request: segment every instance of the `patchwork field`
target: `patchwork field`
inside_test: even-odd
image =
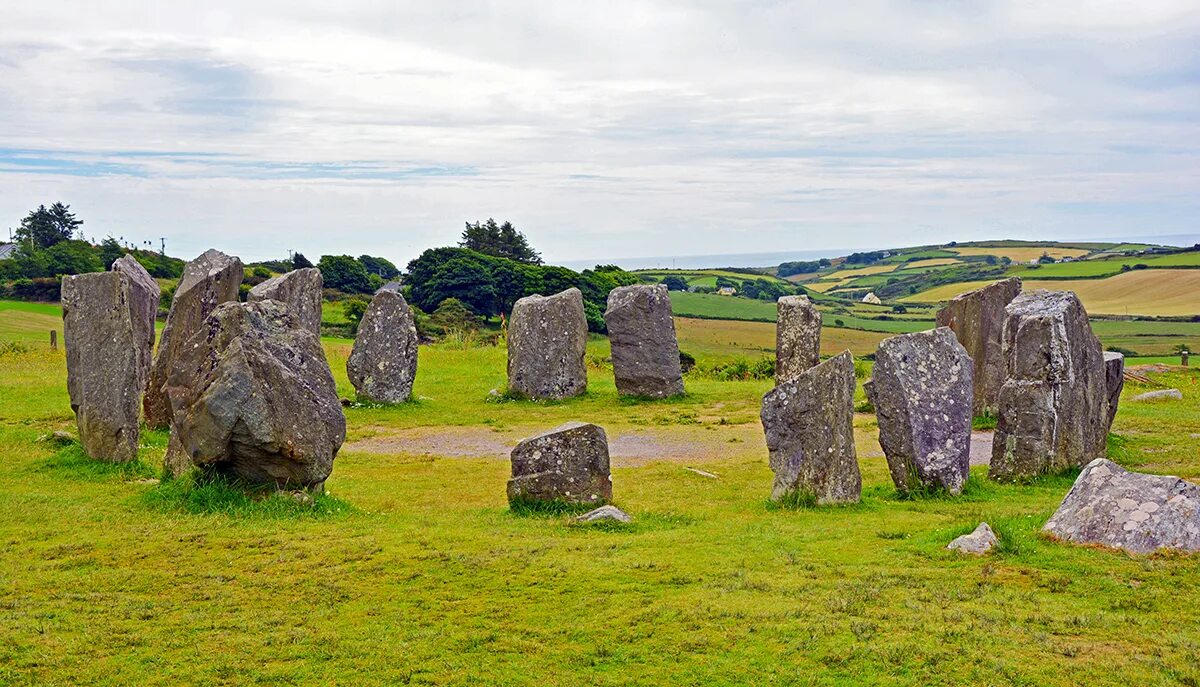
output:
[[[777,509],[765,502],[771,478],[757,415],[768,382],[725,382],[689,376],[687,397],[662,403],[618,400],[609,369],[594,367],[587,397],[561,403],[491,402],[488,391],[504,384],[503,348],[422,347],[414,404],[346,408],[349,436],[328,483],[330,494],[308,508],[282,495],[254,501],[207,485],[154,483],[167,436],[148,432],[138,464],[117,468],[90,462],[76,447],[39,439],[55,430],[74,431],[62,353],[50,353],[38,336],[51,314],[10,307],[0,311],[0,343],[28,336],[30,350],[0,352],[0,683],[15,685],[164,684],[705,685],[1194,684],[1200,680],[1195,648],[1200,645],[1200,557],[1128,555],[1055,543],[1037,533],[1072,483],[1069,475],[1018,487],[994,484],[977,469],[966,494],[958,499],[903,500],[891,486],[871,415],[856,418],[856,439],[864,480],[863,504],[845,508]],[[518,438],[572,419],[597,421],[613,442],[615,501],[637,518],[633,526],[573,526],[563,514],[519,515],[505,506],[506,451]],[[1122,405],[1109,454],[1128,466],[1200,479],[1200,396],[1196,372],[1149,373],[1156,381],[1186,390],[1183,403]],[[982,560],[945,552],[946,542],[986,519],[1003,540],[998,553]],[[341,395],[352,394],[343,370],[349,341],[325,344]],[[770,324],[732,323],[756,329],[759,342]],[[681,321],[681,333],[710,323]],[[686,470],[695,464],[716,478]]]
[[[1138,265],[1143,265],[1152,268],[1187,267],[1200,267],[1200,251],[1191,251],[1174,254],[1151,256],[1127,256],[1099,259],[1091,259],[1072,262],[1032,266],[1013,267],[1012,273],[1023,278],[1096,278],[1119,274],[1126,267],[1132,268]]]
[[[764,356],[775,357],[775,327],[774,323],[726,320],[706,320],[678,317],[675,320],[680,349],[693,355],[724,358],[741,356],[752,359]],[[881,340],[892,334],[823,326],[822,330],[821,355],[834,355],[848,349],[857,356],[873,353]]]
[[[1038,259],[1044,254],[1056,259],[1064,257],[1079,257],[1089,254],[1089,250],[1081,248],[1028,246],[966,246],[949,248],[945,250],[964,256],[980,256],[993,255],[997,257],[1007,257],[1015,263],[1020,263]]]

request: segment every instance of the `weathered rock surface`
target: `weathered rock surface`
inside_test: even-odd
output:
[[[1009,375],[1000,390],[995,437],[989,475],[996,480],[1021,479],[1083,465],[1105,455],[1108,424],[1108,389],[1101,345],[1089,326],[1086,311],[1073,292],[1040,290],[1019,294],[1006,308],[1003,349]]]
[[[605,431],[597,425],[573,422],[521,441],[511,452],[512,478],[508,481],[507,490],[509,503],[558,501],[575,504],[602,504],[612,499],[612,487],[608,446]]]
[[[769,463],[775,475],[771,496],[772,500],[813,497],[818,504],[850,503],[859,501],[861,490],[861,475],[857,461],[853,434],[854,370],[851,354],[846,351],[802,373],[793,380],[780,384],[763,398],[761,417],[770,454]]]
[[[560,399],[585,393],[587,386],[587,372],[585,364],[587,325],[582,295],[579,289],[571,288],[552,296],[533,295],[519,299],[513,307],[507,333],[508,377],[509,389],[531,399]]]
[[[393,290],[382,290],[375,294],[360,324],[351,354],[347,360],[346,367],[349,379],[362,399],[380,403],[400,403],[410,399],[417,369],[419,341],[412,312],[402,294]]]
[[[238,299],[239,286],[243,279],[243,266],[240,260],[215,250],[209,250],[185,265],[182,277],[176,289],[151,370],[143,403],[146,423],[152,427],[165,427],[170,423],[173,412],[165,389],[167,378],[182,347],[201,327],[218,305]]]
[[[776,349],[776,382],[780,383],[792,380],[801,373],[819,363],[821,324],[821,314],[807,296],[784,296],[777,300]]]
[[[605,505],[576,517],[575,520],[581,522],[615,521],[625,523],[630,523],[633,521],[632,517],[617,507],[610,505]]]
[[[1161,549],[1172,549],[1190,552],[1200,550],[1200,487],[1177,477],[1130,472],[1107,459],[1097,459],[1087,465],[1055,513],[1044,526],[1043,530],[1060,539],[1080,544],[1095,544],[1122,549],[1134,553],[1148,553]]]
[[[264,300],[275,300],[286,304],[304,327],[310,330],[319,337],[322,311],[323,279],[320,270],[316,268],[301,268],[270,279],[252,287],[247,297],[247,302],[256,302]]]
[[[141,306],[146,296],[144,285],[120,268],[114,271],[67,276],[63,278],[61,294],[67,364],[67,384],[72,408],[76,416],[80,443],[91,458],[113,462],[128,462],[137,456],[141,394],[146,380],[147,347],[152,344],[153,320],[146,321],[147,314]]]
[[[1136,402],[1147,402],[1177,400],[1182,400],[1183,396],[1180,390],[1176,389],[1167,389],[1146,392],[1135,396],[1130,400]]]
[[[604,315],[611,344],[611,354],[617,391],[622,395],[661,398],[678,395],[684,392],[679,352],[668,292],[663,284],[618,287],[610,293]]]
[[[918,489],[944,490],[956,495],[960,493],[968,477],[972,423],[973,391],[973,362],[950,328],[940,327],[933,330],[890,337],[881,342],[877,350],[869,398],[876,411],[879,427],[879,440],[886,456],[894,483],[902,493]]]
[[[968,554],[982,555],[991,551],[998,542],[996,535],[987,523],[983,522],[973,531],[969,534],[956,537],[946,548]]]
[[[270,300],[253,303],[227,303],[219,305],[202,326],[181,349],[172,366],[167,387],[174,413],[173,427],[183,451],[196,466],[254,484],[275,485],[281,488],[320,487],[330,474],[335,457],[344,440],[346,425],[334,381],[318,338],[280,302]]]
[[[145,390],[148,381],[153,359],[154,342],[156,334],[155,325],[161,294],[161,288],[147,270],[130,255],[124,255],[112,264],[112,271],[122,273],[129,281],[129,301],[132,321],[135,331],[137,366],[139,377],[139,394]]]
[[[1110,429],[1117,412],[1124,383],[1124,354],[1117,352],[1111,352],[1105,351],[1103,355],[1105,374],[1108,406],[1107,415],[1107,425]]]
[[[1003,353],[1002,331],[1006,317],[1005,308],[1021,292],[1021,279],[1010,278],[958,296],[937,313],[936,322],[939,327],[949,327],[972,359],[974,367],[974,415],[983,415],[987,412],[995,412],[1000,389],[1006,379],[1007,369]]]

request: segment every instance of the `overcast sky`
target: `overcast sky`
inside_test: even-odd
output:
[[[512,220],[550,260],[876,247],[986,238],[1086,238],[1197,233],[1200,181],[1200,3],[1195,0],[831,2],[339,2],[0,2],[0,228],[15,227],[30,207],[59,200],[72,204],[97,240],[110,233],[138,241],[166,236],[169,253],[190,257],[211,246],[255,260],[301,250],[311,258],[327,253],[381,254],[403,263],[425,248],[455,242],[465,220],[492,218]]]

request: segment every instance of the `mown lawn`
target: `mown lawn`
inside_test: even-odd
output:
[[[350,442],[339,455],[326,497],[308,509],[279,496],[248,503],[218,491],[141,482],[157,471],[166,436],[148,433],[139,466],[121,469],[100,466],[39,437],[57,429],[74,431],[62,355],[32,344],[32,350],[0,356],[0,685],[430,684],[435,685],[1174,685],[1200,682],[1200,558],[1170,555],[1142,557],[1054,543],[1037,534],[1071,484],[1069,475],[1022,487],[996,485],[977,472],[964,498],[908,501],[897,498],[877,448],[872,416],[856,418],[865,500],[855,507],[778,511],[765,503],[771,476],[761,447],[730,440],[756,428],[758,403],[769,383],[688,379],[689,396],[665,403],[618,401],[607,369],[594,367],[588,396],[562,403],[489,402],[488,391],[504,382],[504,349],[422,348],[415,402],[392,408],[347,408]],[[367,453],[354,442],[402,430],[438,433],[454,428],[549,427],[568,419],[596,420],[612,432],[660,431],[719,439],[703,467],[720,478],[705,478],[667,459],[614,468],[615,500],[637,518],[631,527],[573,527],[564,516],[512,514],[504,501],[507,462],[415,452]],[[1121,406],[1111,457],[1141,469],[1200,478],[1200,389],[1195,371],[1151,375],[1184,391],[1184,402]],[[1002,552],[980,560],[949,554],[944,545],[985,518],[1003,538]],[[340,394],[350,395],[343,368],[348,341],[326,341]],[[21,317],[0,313],[0,342],[13,338]]]

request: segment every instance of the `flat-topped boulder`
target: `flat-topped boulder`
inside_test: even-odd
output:
[[[1064,541],[1123,549],[1132,553],[1149,553],[1162,549],[1192,552],[1200,550],[1200,487],[1177,477],[1153,475],[1128,471],[1108,459],[1096,459],[1086,466],[1057,510],[1045,524],[1044,531]]]
[[[507,365],[509,390],[530,399],[559,399],[583,394],[587,388],[587,372],[585,364],[587,325],[581,290],[571,288],[551,296],[532,295],[519,299],[513,307],[507,330]]]
[[[1006,279],[956,297],[937,313],[936,322],[939,327],[949,327],[972,359],[974,368],[974,414],[981,416],[988,412],[995,412],[998,395],[1008,373],[1003,353],[1002,333],[1006,317],[1005,308],[1021,292],[1021,279],[1015,277]]]
[[[1003,350],[1007,365],[1007,378],[1000,391],[990,477],[999,480],[1017,480],[1078,467],[1105,456],[1108,425],[1108,384],[1102,349],[1089,324],[1085,309],[1073,292],[1039,290],[1021,293],[1007,307],[1003,335]]]
[[[411,396],[417,370],[419,340],[412,312],[401,292],[393,290],[382,290],[375,294],[360,323],[351,353],[346,364],[347,374],[360,399],[380,403],[400,403],[408,400]]]
[[[303,326],[309,329],[319,337],[322,313],[323,279],[320,270],[316,268],[300,268],[272,278],[253,287],[247,297],[247,302],[256,302],[264,300],[276,300],[288,306]]]
[[[1124,354],[1117,352],[1105,351],[1103,355],[1108,406],[1107,411],[1107,427],[1110,429],[1118,409],[1122,390],[1124,385]]]
[[[254,303],[226,303],[219,305],[180,351],[173,364],[167,387],[174,413],[173,426],[181,450],[197,467],[256,485],[272,485],[282,488],[320,488],[331,472],[334,459],[344,440],[346,425],[336,387],[319,339],[283,303],[268,300]]]
[[[890,337],[881,342],[877,350],[869,398],[877,414],[880,443],[886,456],[893,481],[900,492],[919,490],[943,490],[958,495],[968,479],[973,405],[973,363],[966,350],[947,326],[932,330]]]
[[[663,284],[618,287],[609,293],[605,318],[611,345],[611,355],[617,391],[622,395],[655,398],[663,398],[682,394],[684,390],[679,352],[668,291]]]
[[[596,425],[573,422],[521,441],[511,452],[512,477],[507,484],[508,501],[512,504],[558,502],[573,504],[602,504],[612,500],[612,486],[607,438],[603,429]]]
[[[776,343],[776,368],[775,377],[777,383],[788,381],[819,363],[821,324],[821,314],[807,296],[783,296],[777,300]]]
[[[67,384],[72,409],[76,415],[80,444],[91,458],[112,462],[127,462],[136,458],[139,444],[141,397],[146,382],[154,331],[153,311],[145,303],[156,296],[157,284],[142,278],[146,271],[135,263],[137,269],[125,264],[110,272],[70,275],[63,278],[61,297],[67,365]]]
[[[848,350],[800,374],[792,380],[781,384],[763,397],[761,417],[770,454],[769,463],[775,475],[771,495],[773,501],[814,501],[819,504],[857,503],[861,493],[861,475],[857,461],[853,430],[853,413],[855,382],[853,360]]]
[[[186,264],[174,295],[151,370],[143,403],[146,423],[152,427],[165,427],[170,423],[173,413],[165,388],[168,375],[183,345],[197,332],[208,317],[220,304],[238,300],[239,288],[244,276],[242,263],[238,258],[229,256],[216,250],[209,250]]]

